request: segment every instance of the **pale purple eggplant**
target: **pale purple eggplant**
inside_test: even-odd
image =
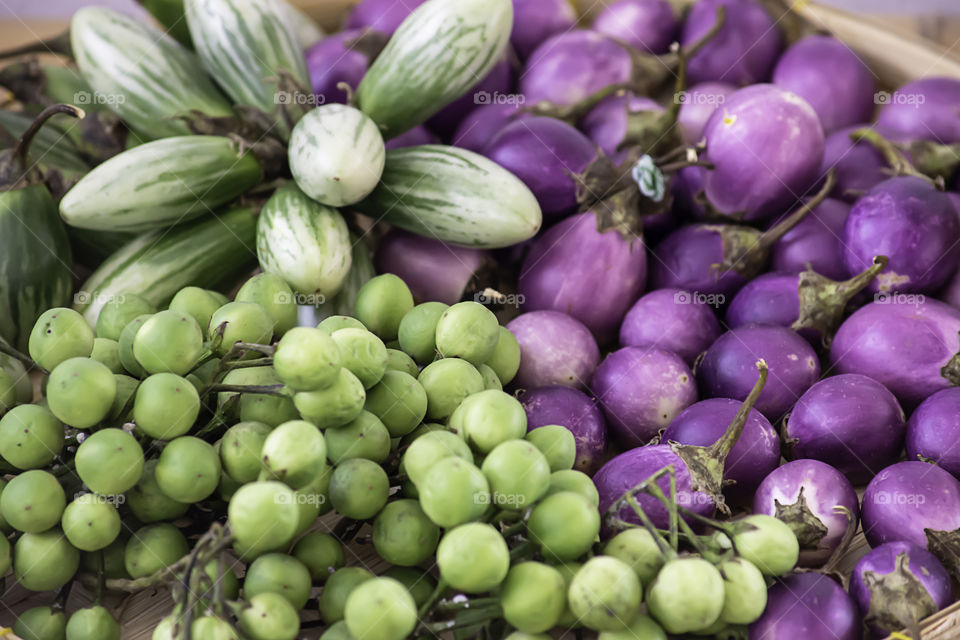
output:
[[[439,138],[423,125],[419,125],[385,142],[386,150],[439,143]]]
[[[544,101],[564,105],[573,104],[610,85],[629,81],[634,71],[634,66],[629,52],[610,38],[599,33],[583,30],[572,30],[554,36],[545,41],[532,53],[520,80],[519,89],[530,105]],[[711,26],[715,17],[711,16]]]
[[[347,93],[337,86],[341,83],[345,83],[354,89],[358,86],[372,61],[369,50],[360,44],[365,33],[363,29],[350,29],[329,36],[307,50],[306,61],[314,92],[318,97],[319,103],[347,103]],[[372,36],[366,35],[367,40]]]
[[[725,317],[727,326],[732,329],[751,324],[762,324],[775,325],[789,328],[799,317],[800,304],[798,290],[799,275],[773,272],[761,275],[748,283],[734,296],[727,308]]]
[[[577,388],[585,388],[589,383],[600,361],[600,354],[596,341],[588,328],[571,316],[558,311],[544,310],[524,313],[509,321],[507,328],[513,333],[520,345],[521,357],[520,367],[514,379],[515,385],[522,388],[533,388],[551,385],[561,385]]]
[[[602,412],[595,399],[576,389],[561,385],[552,385],[525,390],[517,396],[526,411],[528,430],[549,425],[562,425],[574,433],[576,444],[576,454],[574,469],[590,474],[594,473],[602,462],[607,442],[607,427]]]
[[[681,227],[670,234],[653,249],[654,257],[651,261],[651,286],[656,289],[669,288],[681,289],[693,298],[702,299],[712,304],[721,305],[747,282],[748,278],[734,271],[718,272],[715,266],[723,263],[724,247],[719,225],[696,224]]]
[[[957,106],[960,102],[960,80],[946,77],[931,77],[917,80],[904,85],[895,92],[880,94],[883,104],[877,118],[877,125],[883,128],[885,133],[895,134],[896,138],[911,140],[915,139],[930,140],[945,144],[960,142],[960,117],[957,112]]]
[[[627,93],[628,94],[610,96],[602,101],[587,114],[579,123],[580,130],[608,156],[612,157],[617,155],[628,134],[628,114],[632,112],[649,111],[663,112],[665,108],[650,98]]]
[[[505,101],[519,102],[520,98],[513,94],[513,75],[508,57],[504,56],[491,70],[487,75],[465,94],[442,109],[428,120],[427,126],[444,139],[450,139],[464,119],[479,106]]]
[[[796,640],[801,639],[862,640],[862,620],[858,606],[851,596],[835,581],[827,575],[816,573],[796,573],[777,580],[767,593],[767,605],[762,616],[749,626],[749,639],[754,640]]]
[[[839,200],[828,198],[821,203],[803,220],[774,244],[771,250],[771,268],[776,271],[786,273],[799,273],[809,268],[826,277],[838,280],[847,278],[847,270],[842,258],[843,252],[842,238],[845,222],[851,206]]]
[[[694,85],[679,95],[675,99],[681,100],[681,104],[678,121],[681,127],[684,141],[691,145],[697,144],[703,137],[704,128],[711,115],[724,104],[727,96],[736,90],[736,86],[726,82],[708,81]]]
[[[567,0],[513,0],[514,14],[514,21],[510,39],[512,47],[521,59],[526,59],[546,40],[552,36],[573,29],[577,21],[577,15],[573,4]]]
[[[592,29],[623,42],[639,50],[654,54],[665,54],[674,41],[678,31],[679,23],[670,4],[664,0],[618,0],[601,10],[593,22]]]
[[[921,403],[911,415],[907,427],[905,446],[908,460],[924,460],[931,461],[956,476],[960,477],[960,447],[956,446],[960,439],[960,388],[954,387],[936,392]]]
[[[881,153],[875,146],[864,140],[856,141],[851,139],[850,134],[868,125],[855,125],[832,132],[825,140],[823,161],[820,174],[824,175],[832,168],[836,174],[836,185],[832,196],[852,203],[877,184],[889,178],[889,174],[884,171],[888,166]]]
[[[369,28],[386,34],[392,35],[404,20],[419,6],[427,0],[362,0],[350,10],[344,25],[344,29],[365,29]]]
[[[452,139],[451,144],[479,153],[485,148],[496,135],[507,125],[518,120],[531,117],[527,114],[519,113],[520,105],[516,102],[508,103],[483,105],[476,108],[462,121]]]
[[[620,345],[639,347],[651,346],[674,352],[692,366],[695,361],[722,333],[720,325],[712,308],[702,300],[692,298],[689,292],[676,289],[657,289],[642,296],[628,311],[620,328]]]

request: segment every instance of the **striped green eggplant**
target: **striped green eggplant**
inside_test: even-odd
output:
[[[40,129],[34,137],[31,146],[31,160],[41,167],[53,167],[78,178],[90,171],[90,166],[85,162],[71,137],[65,133],[65,128],[79,126],[74,122],[67,123],[52,123]],[[17,139],[26,131],[32,121],[31,117],[0,109],[0,130],[6,132],[10,138]],[[61,124],[62,128],[55,126]]]
[[[357,293],[364,284],[376,275],[376,270],[372,259],[371,251],[361,239],[350,233],[352,265],[342,288],[336,295],[324,301],[317,309],[318,320],[333,315],[353,315]]]
[[[426,145],[387,151],[384,173],[380,184],[370,196],[355,207],[375,218],[419,234],[453,244],[481,248],[500,248],[523,242],[536,234],[542,224],[542,214],[538,202],[527,186],[511,173],[483,156],[461,148],[439,145]]]
[[[18,360],[4,353],[0,353],[0,370],[10,376],[14,383],[17,404],[24,404],[32,402],[34,395],[33,383],[23,364]],[[4,340],[0,337],[0,342],[7,344]],[[2,413],[2,406],[0,406],[0,413]]]
[[[210,116],[229,116],[233,114],[231,106],[206,74],[198,58],[164,32],[112,10],[99,7],[85,7],[75,13],[71,25],[71,42],[77,66],[95,93],[88,100],[105,103],[134,128],[156,139],[190,133],[189,126],[177,116],[184,116],[195,110]]]
[[[239,152],[231,139],[218,136],[182,136],[153,141],[127,150],[96,167],[66,194],[60,204],[60,212],[67,224],[78,228],[120,231],[141,231],[180,223],[210,212],[217,207],[232,201],[263,179],[259,161],[249,152]]]
[[[343,286],[352,265],[351,243],[346,223],[339,211],[316,202],[303,193],[293,182],[289,182],[274,193],[264,206],[260,214],[257,227],[257,255],[262,270],[282,277],[307,304],[312,296],[319,302],[337,294]]]
[[[281,85],[281,74],[287,74],[302,87],[307,88],[311,86],[304,55],[296,36],[290,29],[279,6],[284,0],[185,0],[185,7],[187,21],[195,48],[208,72],[237,104],[254,107],[273,116],[277,126],[273,132],[286,141],[294,123],[287,121],[283,107],[295,97]]]
[[[103,305],[109,300],[125,294],[136,293],[159,307],[167,303],[178,290],[186,286],[213,288],[223,284],[231,284],[230,279],[242,275],[255,265],[256,215],[247,208],[235,207],[217,213],[204,220],[170,229],[160,229],[140,235],[108,258],[85,282],[76,296],[74,306],[93,326]]]
[[[356,92],[357,105],[383,129],[386,139],[394,137],[425,121],[432,115],[465,93],[490,71],[507,47],[513,21],[512,0],[429,0],[411,14],[401,25],[364,77]]]

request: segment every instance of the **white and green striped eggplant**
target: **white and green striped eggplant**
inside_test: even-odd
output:
[[[154,138],[190,134],[187,124],[179,117],[195,110],[210,116],[231,116],[233,112],[230,104],[209,79],[197,57],[164,32],[112,10],[99,7],[85,7],[75,13],[71,25],[71,44],[78,67],[95,94],[86,98],[90,102],[104,102],[134,128]],[[81,106],[84,100],[73,101]]]
[[[401,25],[361,81],[356,94],[358,107],[373,118],[385,133],[386,138],[392,138],[420,124],[448,104],[465,93],[489,72],[503,54],[509,41],[513,20],[512,0],[429,0],[411,14]]]
[[[75,309],[83,314],[90,324],[94,325],[101,308],[109,300],[125,294],[137,293],[158,307],[167,303],[177,291],[186,286],[213,288],[247,272],[255,263],[256,215],[247,208],[236,207],[211,215],[208,219],[170,229],[160,229],[140,235],[109,257],[86,281],[75,298]]]
[[[262,270],[282,277],[299,296],[329,299],[338,293],[343,286],[352,265],[351,243],[346,223],[339,211],[316,202],[303,193],[294,182],[289,182],[274,193],[261,210],[257,226],[257,255]]]
[[[362,286],[376,275],[376,269],[369,249],[363,240],[351,234],[350,239],[352,246],[352,263],[350,271],[340,292],[331,298],[327,299],[316,309],[317,321],[333,315],[345,315],[349,316],[353,314],[357,295]]]
[[[106,161],[91,171],[66,194],[60,204],[61,217],[71,226],[87,229],[122,231],[142,231],[180,223],[210,212],[217,207],[231,201],[262,180],[262,171],[258,160],[250,152],[239,152],[234,142],[223,136],[183,136],[154,141],[130,149]]]
[[[195,48],[208,72],[237,104],[254,107],[268,114],[273,114],[276,125],[275,131],[281,138],[287,139],[293,123],[286,120],[287,111],[281,108],[292,99],[280,83],[282,74],[286,73],[304,89],[311,86],[303,51],[295,34],[290,29],[281,7],[283,0],[186,0],[185,5],[187,21]]]
[[[347,105],[331,104],[318,107],[307,113],[295,126],[290,139],[288,158],[291,172],[301,190],[320,203],[335,207],[343,207],[360,201],[372,192],[381,178],[385,160],[385,145],[376,123],[360,111]]]
[[[500,248],[523,242],[536,234],[542,224],[542,212],[534,195],[516,176],[483,156],[461,148],[439,145],[425,145],[387,151],[384,173],[380,184],[369,197],[355,206],[369,215],[421,235],[457,245],[482,248]]]
[[[294,34],[301,49],[306,50],[325,38],[325,33],[316,22],[297,7],[285,0],[281,0],[278,4],[278,8],[289,30]]]

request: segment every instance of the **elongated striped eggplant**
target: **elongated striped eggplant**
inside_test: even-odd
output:
[[[367,73],[357,89],[357,105],[381,127],[387,140],[423,122],[455,99],[463,95],[491,70],[507,48],[513,22],[512,0],[428,0],[403,22]]]
[[[210,116],[231,116],[233,112],[230,104],[209,79],[196,56],[160,30],[106,8],[85,7],[75,13],[71,25],[72,48],[79,69],[96,94],[90,100],[103,101],[135,129],[154,138],[168,137],[190,133],[188,125],[180,118],[195,110]]]
[[[542,224],[542,213],[534,195],[517,177],[493,162],[471,151],[442,145],[426,145],[387,151],[384,173],[380,184],[369,197],[355,206],[363,212],[407,230],[448,243],[479,248],[502,248],[525,241],[536,234]]]
[[[127,150],[95,168],[66,194],[60,204],[61,215],[69,225],[80,228],[119,231],[141,231],[181,223],[205,214],[233,200],[262,179],[262,173],[259,161],[250,152],[240,152],[229,138],[217,136],[181,136],[150,142]]]
[[[317,314],[321,319],[332,315],[352,315],[358,291],[368,281],[376,275],[376,269],[369,249],[362,239],[350,233],[352,264],[342,288],[334,297],[325,300],[317,309]]]

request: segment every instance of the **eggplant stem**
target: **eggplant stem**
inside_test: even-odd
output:
[[[281,384],[263,385],[242,385],[220,384],[213,384],[208,387],[209,392],[226,392],[249,393],[261,395],[269,395],[285,397],[287,394],[282,391],[285,385]]]
[[[20,163],[21,170],[25,176],[28,170],[28,152],[34,137],[49,119],[58,114],[64,114],[81,119],[85,117],[85,112],[80,108],[67,104],[53,104],[43,109],[30,124],[16,143],[13,150],[14,155]]]
[[[920,178],[936,186],[936,181],[916,169],[909,157],[892,142],[872,128],[864,127],[851,132],[850,139],[855,142],[865,141],[872,144],[881,154],[895,176],[911,176]]]
[[[676,554],[676,549],[672,548],[664,542],[661,534],[644,511],[642,507],[633,494],[627,494],[626,498],[626,502],[640,519],[643,525],[653,538],[661,553],[668,558],[673,558]]]
[[[825,200],[833,190],[836,183],[836,170],[831,168],[827,174],[823,186],[812,198],[771,228],[763,233],[758,240],[758,247],[766,252],[780,239],[802,221],[805,217]]]
[[[521,109],[517,112],[538,116],[548,116],[574,124],[588,113],[601,102],[612,95],[623,92],[629,91],[636,88],[635,83],[627,82],[610,84],[569,105],[563,105],[548,101],[541,101]]]
[[[743,432],[749,414],[753,409],[759,396],[764,389],[768,376],[768,366],[764,359],[760,359],[755,363],[759,373],[755,383],[747,397],[740,406],[734,418],[722,436],[706,449],[713,458],[723,463]]]
[[[436,586],[431,594],[418,611],[417,616],[419,620],[424,620],[433,609],[445,591],[449,588],[449,584],[441,577],[438,581]]]

